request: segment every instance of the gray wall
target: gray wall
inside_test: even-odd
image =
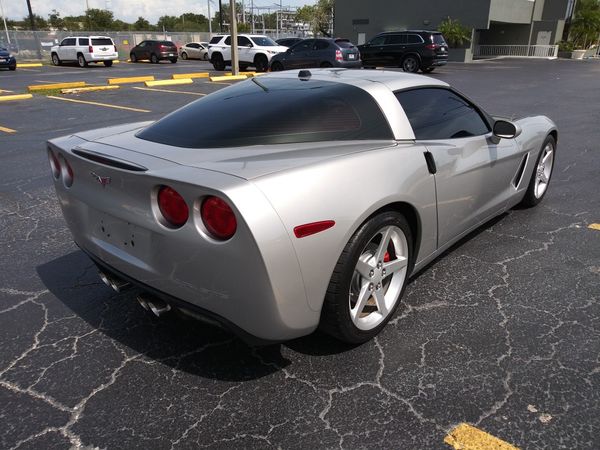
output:
[[[492,22],[488,30],[480,30],[478,44],[483,45],[517,45],[522,44],[526,45],[528,42],[530,31],[530,25],[515,24],[511,24]]]
[[[562,20],[566,19],[568,0],[545,0],[544,11],[543,9],[542,20],[547,21],[553,21]]]
[[[358,33],[365,32],[367,40],[382,31],[388,31],[410,29],[436,29],[440,22],[447,17],[460,20],[462,24],[471,28],[487,28],[490,0],[422,0],[418,2],[407,0],[335,0],[334,31],[336,36],[348,38],[357,43]],[[357,20],[368,20],[368,24],[352,23]]]
[[[529,24],[532,16],[534,3],[527,0],[491,0],[489,15],[489,20],[491,21],[512,23]]]

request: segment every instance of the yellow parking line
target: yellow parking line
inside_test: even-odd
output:
[[[482,450],[486,449],[501,450],[518,450],[518,448],[479,429],[465,423],[462,423],[455,428],[444,438],[444,442],[452,447],[456,450]]]
[[[187,94],[191,95],[204,96],[208,94],[186,91],[180,91],[164,89],[151,88],[137,87],[133,87],[133,89],[148,91],[153,91],[170,93]]]
[[[147,110],[129,107],[109,104],[96,102],[79,100],[67,98],[52,96],[47,96],[47,98],[65,101],[77,103],[88,104],[92,105],[124,110],[147,113],[152,111]]]
[[[600,231],[600,223],[592,223],[594,224],[591,224],[587,227],[590,229],[596,230]]]
[[[16,133],[16,130],[9,128],[0,126],[0,131],[7,133]]]

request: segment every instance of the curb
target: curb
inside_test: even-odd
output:
[[[147,87],[162,86],[175,85],[192,84],[193,80],[190,78],[181,78],[179,79],[164,80],[154,81],[146,81],[145,84]]]
[[[141,76],[137,77],[131,77],[113,78],[109,78],[107,81],[108,84],[111,85],[119,84],[134,83],[150,81],[154,81],[154,76]]]
[[[89,86],[78,88],[71,88],[61,89],[61,93],[66,94],[75,94],[79,93],[106,90],[112,90],[121,88],[117,85],[113,85],[109,86]]]
[[[248,78],[246,75],[231,75],[227,76],[215,76],[209,77],[210,82],[227,81],[240,80],[244,80]]]
[[[172,75],[172,79],[183,79],[204,78],[209,78],[210,74],[207,72],[200,72],[196,73],[192,73],[174,74]]]
[[[55,83],[51,84],[31,85],[28,86],[28,91],[31,92],[67,88],[77,88],[86,86],[86,82],[77,82]]]
[[[8,95],[0,96],[0,102],[3,101],[19,100],[32,98],[34,96],[31,94],[17,94],[15,95]]]

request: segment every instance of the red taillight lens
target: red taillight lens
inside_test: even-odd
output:
[[[189,215],[189,209],[183,197],[175,190],[167,186],[162,186],[159,190],[157,198],[159,209],[163,217],[170,226],[178,228],[182,226],[187,222]]]
[[[343,56],[341,50],[336,50],[336,55],[335,57],[336,61],[341,61],[343,60]]]
[[[237,227],[237,221],[231,208],[223,199],[213,196],[209,196],[204,199],[201,208],[201,215],[204,225],[209,233],[213,237],[219,240],[226,240],[230,238],[235,234]]]
[[[94,47],[90,45],[88,51],[89,49],[89,53],[93,53],[94,52],[93,48]]]
[[[431,50],[435,50],[437,47],[437,45],[435,44],[428,44],[424,47]]]
[[[59,161],[56,156],[52,150],[48,149],[48,157],[51,169],[52,174],[55,179],[58,179],[60,175],[61,171],[61,169]]]

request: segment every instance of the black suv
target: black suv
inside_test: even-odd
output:
[[[176,63],[178,58],[178,50],[176,46],[173,42],[164,40],[159,41],[157,40],[146,40],[131,49],[130,54],[130,61],[133,63],[143,60],[149,60],[153,63],[157,63],[161,60],[169,60],[173,63]]]
[[[358,46],[364,66],[391,66],[400,67],[407,72],[417,72],[420,68],[425,74],[433,71],[435,67],[445,65],[448,59],[448,46],[442,34],[436,31],[412,30],[389,32],[380,33],[366,43]]]

